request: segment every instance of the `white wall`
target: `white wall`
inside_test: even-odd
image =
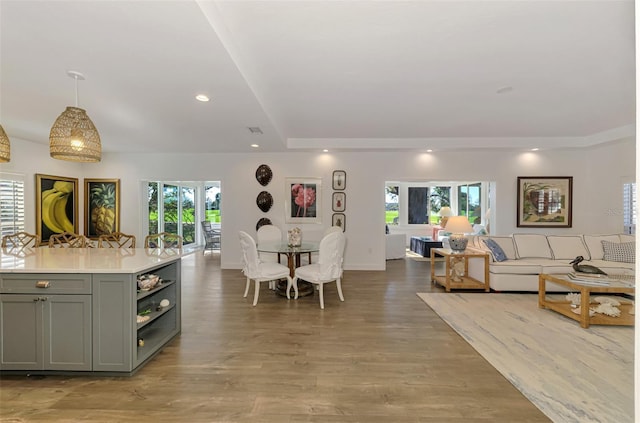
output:
[[[240,229],[255,235],[255,223],[262,217],[267,217],[285,230],[295,225],[284,225],[284,177],[322,177],[322,225],[301,225],[304,239],[319,239],[323,230],[331,224],[331,178],[333,170],[341,169],[347,171],[346,226],[348,241],[345,263],[346,269],[381,270],[385,268],[384,229],[385,180],[483,180],[496,182],[495,220],[491,224],[493,234],[508,234],[516,232],[591,233],[616,233],[622,231],[621,202],[621,185],[624,178],[635,179],[635,142],[629,140],[588,149],[528,152],[484,151],[419,153],[411,152],[340,153],[198,154],[104,154],[103,161],[97,164],[78,164],[50,159],[47,145],[12,139],[12,162],[0,165],[0,171],[26,174],[27,231],[35,231],[34,173],[40,173],[80,178],[80,222],[83,222],[83,178],[121,178],[121,231],[142,237],[140,180],[204,181],[221,180],[223,232],[222,267],[227,268],[240,268],[240,250],[237,233]],[[516,228],[516,176],[574,176],[573,229],[532,229]],[[261,190],[268,190],[274,198],[274,205],[268,213],[263,213],[256,207],[256,197]],[[262,163],[270,165],[274,178],[265,188],[255,180],[255,169]]]

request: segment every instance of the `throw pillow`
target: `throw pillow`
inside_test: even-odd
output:
[[[602,240],[602,244],[604,252],[603,260],[608,261],[631,263],[635,263],[635,242],[624,242],[618,243],[606,241]]]
[[[507,257],[504,251],[497,242],[492,239],[488,238],[489,239],[482,240],[489,249],[493,257],[494,261],[499,262],[506,261]]]

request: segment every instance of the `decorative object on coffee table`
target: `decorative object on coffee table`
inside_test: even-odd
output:
[[[444,230],[451,233],[449,240],[450,249],[457,253],[465,252],[468,242],[465,233],[473,233],[473,229],[466,216],[451,216],[448,220]]]

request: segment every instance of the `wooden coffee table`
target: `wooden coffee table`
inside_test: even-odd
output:
[[[431,278],[432,282],[442,285],[448,293],[453,289],[478,289],[486,292],[490,292],[489,273],[489,254],[480,250],[468,249],[461,253],[454,252],[450,249],[442,248],[431,248],[430,256],[431,260]],[[468,275],[468,260],[471,258],[480,258],[483,260],[484,272],[484,281],[481,281]],[[444,257],[445,261],[445,276],[435,275],[435,261],[436,255]]]
[[[571,280],[565,275],[561,275],[539,274],[539,308],[547,308],[579,322],[582,328],[588,328],[590,324],[607,325],[619,325],[634,326],[635,315],[629,314],[634,305],[629,303],[618,306],[621,312],[620,317],[613,317],[598,313],[589,317],[590,299],[591,294],[635,294],[635,288],[623,282],[618,283],[613,281],[608,285],[587,285]],[[580,314],[574,313],[570,301],[566,300],[553,300],[546,297],[546,284],[550,282],[566,287],[568,291],[580,292],[581,296]]]

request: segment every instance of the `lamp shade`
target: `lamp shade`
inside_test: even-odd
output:
[[[450,216],[444,228],[445,231],[457,234],[472,233],[473,229],[466,216]]]
[[[53,125],[50,132],[50,155],[52,158],[77,162],[99,162],[101,159],[101,143],[99,134],[93,123],[86,113],[84,109],[69,106],[56,120]]]
[[[446,216],[452,216],[452,211],[450,207],[446,206],[440,208],[439,215],[443,217]]]
[[[2,126],[0,124],[0,163],[5,163],[10,161],[10,142],[8,137]]]

